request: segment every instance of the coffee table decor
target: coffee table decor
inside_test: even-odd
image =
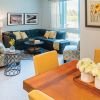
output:
[[[15,40],[13,39],[12,38],[9,42],[10,46],[11,44],[10,48],[10,52],[15,52],[15,46],[14,48]]]
[[[36,54],[41,53],[41,46],[45,43],[42,41],[38,40],[34,40],[34,42],[26,41],[23,43],[25,44],[27,48],[26,49],[27,52],[31,54]]]
[[[35,39],[30,38],[29,41],[34,43]]]

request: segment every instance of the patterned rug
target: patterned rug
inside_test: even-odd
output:
[[[27,52],[23,52],[22,56],[22,60],[33,60],[33,56],[37,55],[38,54],[45,53],[43,52],[47,52],[49,51],[45,49],[41,49],[41,53],[31,54],[30,54]]]

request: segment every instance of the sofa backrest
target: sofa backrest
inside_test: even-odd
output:
[[[31,29],[29,30],[20,30],[20,32],[25,32],[29,38],[33,38],[39,36],[44,36],[45,32],[50,30],[42,29]],[[66,35],[66,32],[62,31],[57,31],[56,39],[65,39]],[[9,31],[9,33],[12,33],[16,31],[14,31]],[[4,31],[4,33],[5,33],[5,32]],[[7,33],[7,32],[6,31],[6,33]]]
[[[56,39],[65,39],[66,37],[66,32],[64,31],[57,31]]]
[[[43,36],[45,34],[46,30],[44,29],[32,29],[30,30],[23,30],[20,32],[26,32],[26,34],[27,34],[29,38],[33,38],[39,36]]]

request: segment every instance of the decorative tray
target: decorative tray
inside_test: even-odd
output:
[[[80,77],[80,73],[78,71],[73,78],[73,80],[77,86],[84,87],[84,88],[89,90],[91,92],[99,96],[100,96],[100,90],[94,87],[94,83],[93,82],[89,83],[84,83],[86,82],[81,81]]]

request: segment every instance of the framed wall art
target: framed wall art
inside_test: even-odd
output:
[[[38,14],[36,13],[25,13],[25,24],[38,24]]]
[[[85,23],[86,27],[95,27],[99,28],[100,26],[100,0],[85,0],[85,13],[86,11],[85,16]]]
[[[7,25],[23,25],[24,23],[24,14],[22,13],[7,13]]]

